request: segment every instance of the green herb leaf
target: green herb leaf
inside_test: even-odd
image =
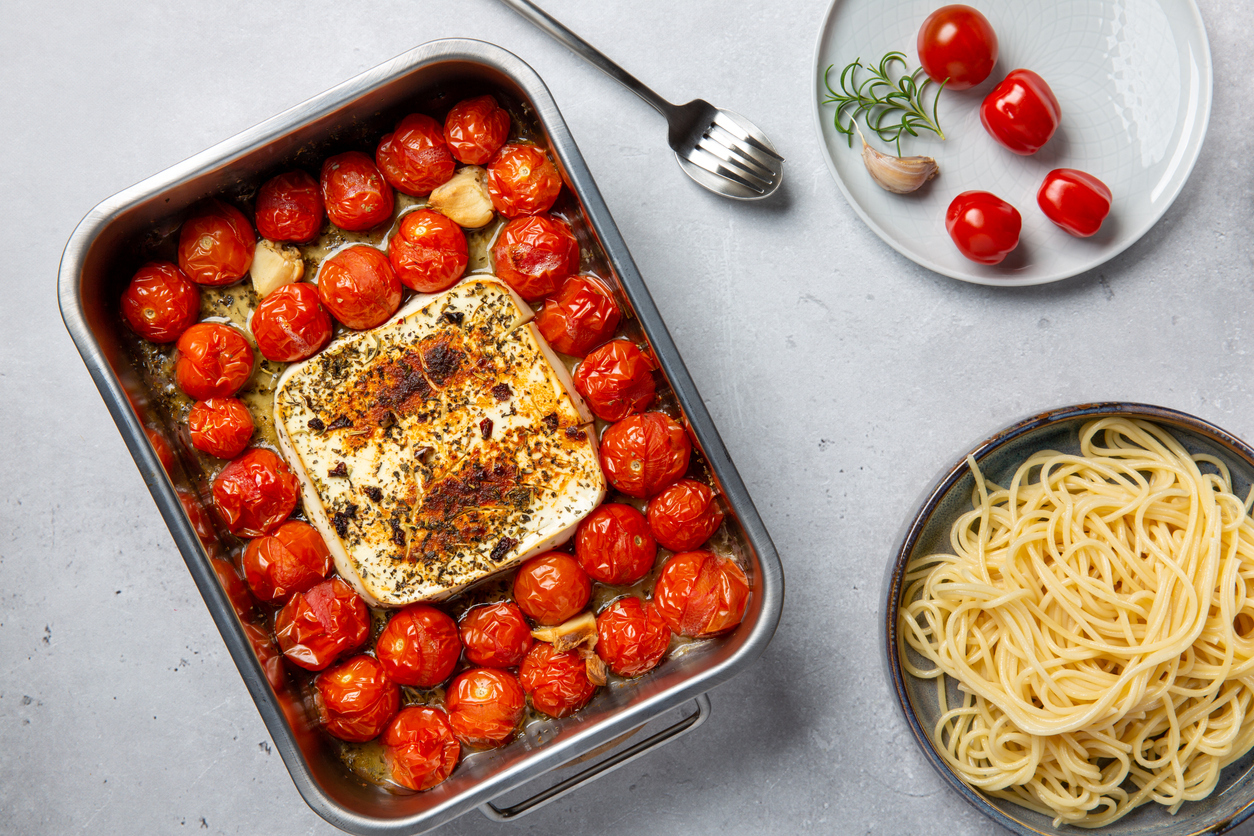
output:
[[[840,74],[839,90],[830,84],[830,74],[835,65],[829,65],[824,75],[824,82],[829,94],[822,104],[836,104],[834,123],[837,131],[847,136],[851,148],[857,120],[860,116],[869,130],[878,135],[882,141],[896,144],[897,155],[901,156],[900,140],[903,133],[918,137],[918,129],[931,131],[941,139],[945,139],[937,118],[937,103],[948,79],[940,84],[932,98],[930,113],[925,103],[925,93],[933,81],[925,75],[921,84],[918,79],[923,69],[909,71],[904,52],[894,51],[885,55],[876,67],[863,65],[859,59],[846,66]],[[902,65],[903,73],[895,81],[889,73],[894,62]],[[858,70],[866,70],[870,76],[859,81]]]

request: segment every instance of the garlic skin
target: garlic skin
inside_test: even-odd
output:
[[[487,183],[487,170],[478,166],[464,166],[450,180],[433,190],[428,199],[428,208],[441,213],[463,228],[474,229],[482,227],[489,223],[494,217],[493,207]]]
[[[907,194],[915,191],[939,173],[939,167],[933,158],[926,156],[899,157],[882,153],[871,147],[859,133],[862,143],[862,157],[865,165],[873,180],[884,189],[895,194]]]
[[[259,298],[263,298],[283,285],[299,281],[303,278],[305,267],[300,251],[294,247],[266,239],[261,239],[257,242],[253,261],[249,270],[254,288]]]

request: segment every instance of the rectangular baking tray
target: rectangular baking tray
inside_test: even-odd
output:
[[[776,629],[783,603],[783,575],[779,557],[548,89],[530,66],[500,47],[479,41],[458,39],[429,42],[276,116],[101,202],[83,219],[70,238],[59,268],[59,298],[63,319],[151,493],[300,794],[314,811],[340,829],[366,836],[421,833],[477,807],[497,820],[519,816],[697,726],[710,708],[705,692],[746,669],[764,650]],[[583,217],[572,224],[584,249],[593,252],[594,267],[617,280],[634,316],[655,353],[729,509],[728,523],[736,531],[753,593],[743,621],[729,636],[687,648],[644,677],[601,690],[589,706],[566,720],[530,725],[508,746],[467,757],[447,782],[425,793],[396,794],[364,781],[347,770],[291,692],[273,688],[208,559],[222,548],[209,536],[202,541],[176,490],[189,485],[179,465],[168,475],[144,432],[144,387],[125,345],[118,308],[120,293],[136,266],[136,241],[174,234],[185,208],[208,195],[239,193],[282,166],[300,162],[362,129],[379,133],[401,116],[459,91],[493,91],[531,110]],[[503,809],[489,802],[548,772],[608,749],[612,754],[522,802]],[[650,735],[630,733],[664,715],[671,716],[694,700],[698,710]]]

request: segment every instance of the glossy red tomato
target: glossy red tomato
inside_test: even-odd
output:
[[[475,607],[466,612],[459,625],[461,640],[464,646],[467,660],[478,666],[498,668],[507,668],[519,665],[534,641],[530,633],[530,629],[520,608],[512,602],[504,601]]]
[[[982,123],[990,135],[999,143],[1017,155],[1030,155],[1036,153],[1055,133],[1060,123],[1061,112],[1059,103],[1047,83],[1037,73],[1024,69],[1013,70],[991,91],[981,104],[980,113]]]
[[[456,737],[462,742],[472,746],[493,747],[503,744],[513,736],[523,716],[526,698],[518,679],[512,674],[498,669],[476,668],[458,675],[450,684],[446,693],[446,705],[450,725]]]
[[[631,414],[644,411],[653,403],[655,395],[653,372],[656,366],[652,359],[630,340],[618,339],[606,343],[589,354],[578,366],[573,378],[576,389],[597,417],[610,421],[617,421]]]
[[[524,691],[530,696],[533,708],[542,713],[555,718],[565,717],[587,704],[595,692],[596,686],[588,679],[585,661],[574,651],[557,651],[549,643],[537,642],[520,665],[519,678]]]
[[[219,542],[208,512],[199,497],[191,492],[181,488],[176,488],[176,492],[192,527],[200,541],[211,554],[215,553],[219,548]]]
[[[380,735],[398,711],[400,703],[400,690],[376,659],[367,655],[358,655],[339,665],[323,672],[315,680],[315,699],[320,719],[328,733],[339,739],[351,742],[365,742]]]
[[[979,191],[968,191],[960,194],[951,202],[946,215],[946,227],[951,238],[961,253],[969,259],[984,264],[999,264],[1018,245],[1022,222],[1019,212],[1010,204],[989,192]]]
[[[1057,169],[1050,172],[1044,180],[1037,196],[1038,205],[1049,219],[1069,234],[1080,237],[1090,237],[1099,230],[1111,207],[1112,193],[1104,183],[1088,173],[1072,169]]]
[[[323,262],[318,278],[318,290],[321,301],[336,319],[351,329],[362,330],[380,325],[398,310],[402,296],[401,285],[386,255],[373,247],[366,245],[357,245],[343,249]]]
[[[142,338],[158,344],[173,342],[199,318],[200,296],[198,287],[175,265],[169,262],[148,262],[136,272],[121,297],[121,311],[129,327]]]
[[[243,402],[235,398],[212,398],[196,402],[190,410],[187,421],[192,445],[198,450],[222,459],[233,459],[243,452],[254,432],[254,423],[251,413]]]
[[[572,276],[563,283],[557,293],[547,299],[542,310],[537,313],[535,321],[542,335],[555,350],[571,356],[584,357],[589,351],[612,337],[620,321],[621,313],[609,290],[596,277]]]
[[[492,258],[496,274],[528,301],[539,299],[556,291],[563,281],[578,270],[580,257],[578,244],[568,225],[559,219],[545,214],[513,220],[505,226],[492,250]]]
[[[441,291],[450,287],[460,279],[468,264],[468,248],[465,234],[459,226],[442,214],[425,209],[407,213],[402,219],[397,231],[389,241],[388,257],[401,283],[418,292],[429,293]]]
[[[299,482],[288,466],[279,456],[263,448],[254,448],[227,464],[214,480],[212,490],[215,504],[229,531],[242,537],[257,537],[275,532],[293,510],[299,496]]]
[[[461,748],[454,734],[446,713],[440,709],[422,706],[411,706],[401,710],[384,731],[381,741],[385,748],[384,755],[393,781],[409,789],[421,791],[434,787],[448,778],[459,760]]]
[[[245,621],[250,617],[255,606],[256,602],[243,581],[229,562],[220,558],[211,558],[210,562],[217,578],[233,609],[240,618]]]
[[[615,602],[597,617],[597,653],[611,670],[618,675],[628,677],[640,676],[655,667],[667,653],[671,639],[671,629],[653,606],[643,604],[637,597],[626,597]]]
[[[967,5],[947,5],[933,12],[924,22],[918,33],[917,48],[921,66],[936,83],[948,80],[947,89],[958,90],[968,89],[982,82],[990,75],[998,55],[998,39],[990,23],[979,11]]]
[[[307,359],[318,353],[331,340],[333,329],[331,316],[321,302],[319,289],[308,283],[297,282],[285,285],[273,291],[260,302],[254,313],[250,326],[258,347],[263,356],[275,362],[290,363]]]
[[[607,428],[601,439],[601,464],[607,479],[615,489],[629,496],[647,498],[659,492],[683,476],[687,469],[691,452],[691,443],[682,426],[665,414],[654,412],[628,416]]]
[[[642,513],[630,506],[617,503],[605,503],[598,507],[579,524],[575,540],[575,553],[584,571],[595,581],[612,585],[632,584],[644,577],[653,566],[657,552],[657,544]]]
[[[178,358],[176,364],[176,379],[181,389],[190,397],[196,400],[232,397],[247,383],[252,374],[255,358],[253,350],[247,339],[236,329],[220,323],[203,322],[193,325],[184,331],[177,341]]]
[[[580,612],[591,598],[591,581],[575,558],[566,553],[551,551],[531,558],[522,564],[515,577],[513,585],[513,597],[522,612],[541,625],[558,625]]]
[[[326,212],[332,223],[344,230],[359,231],[369,229],[389,219],[394,207],[394,195],[391,187],[370,158],[361,152],[352,151],[329,157],[321,167],[320,188]]]
[[[333,561],[329,550],[320,534],[310,524],[297,520],[287,520],[273,534],[250,540],[244,552],[242,563],[247,583],[254,594],[262,600],[273,603],[283,603],[294,593],[307,591],[325,579],[332,569]]]
[[[286,682],[284,657],[267,628],[250,621],[244,621],[242,628],[245,636],[253,650],[267,680],[278,696],[286,693]]]
[[[444,135],[450,151],[457,160],[463,163],[481,165],[489,161],[499,150],[507,138],[510,126],[510,115],[499,106],[495,98],[489,94],[461,101],[449,111],[444,124]]]
[[[175,464],[175,459],[173,451],[161,431],[151,427],[145,427],[144,432],[163,469],[172,475]]]
[[[400,684],[427,687],[435,686],[449,677],[461,653],[461,644],[456,623],[449,615],[427,604],[417,603],[405,608],[392,617],[380,635],[376,647],[376,654],[392,678]]]
[[[507,219],[548,212],[556,201],[563,184],[556,168],[542,149],[529,144],[510,144],[502,147],[487,165],[489,189],[494,208]]]
[[[411,114],[402,119],[395,131],[384,136],[376,150],[376,163],[389,184],[400,192],[413,196],[424,196],[453,176],[456,164],[448,148],[441,125],[430,117],[422,114]]]
[[[258,232],[265,238],[277,241],[308,242],[317,236],[321,229],[324,216],[323,197],[318,183],[307,171],[295,170],[275,176],[262,185],[257,196],[255,218]]]
[[[726,557],[707,551],[677,553],[665,565],[655,586],[653,604],[672,631],[683,636],[701,638],[721,633],[739,624],[743,617],[750,593],[747,579],[738,565]]]
[[[316,585],[306,592],[294,594],[276,615],[274,625],[277,641],[285,656],[294,663],[308,670],[322,670],[340,656],[361,646],[369,636],[370,616],[365,603],[350,586],[339,578],[333,578]]]
[[[649,528],[659,543],[668,549],[677,552],[695,549],[708,540],[722,523],[723,514],[718,508],[713,491],[708,485],[691,479],[683,479],[669,487],[650,500],[647,511]]]
[[[255,248],[256,236],[246,217],[235,207],[215,199],[209,199],[199,206],[195,214],[188,218],[181,227],[178,250],[179,266],[189,279],[199,284],[215,286],[232,284],[242,278],[250,268]]]

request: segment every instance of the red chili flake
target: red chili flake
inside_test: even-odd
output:
[[[571,426],[564,431],[567,438],[573,440],[580,440],[585,437],[585,433],[581,428]]]
[[[482,438],[486,440],[491,438],[494,424],[490,418],[485,417],[480,421],[479,426],[482,436]]]
[[[348,477],[348,470],[345,461],[340,461],[337,465],[328,472],[328,476],[335,477]]]
[[[546,427],[551,432],[555,431],[558,427],[559,421],[557,414],[554,412],[543,417],[542,421]]]
[[[498,402],[508,400],[512,395],[512,391],[507,383],[499,383],[490,390],[492,394]]]
[[[329,425],[326,428],[330,430],[334,430],[343,429],[352,426],[352,421],[346,416],[341,416],[336,419]]]
[[[489,555],[492,562],[500,562],[519,542],[511,537],[503,537],[493,548]]]
[[[319,417],[314,417],[307,422],[307,425],[312,429],[320,432],[326,429],[326,425]]]
[[[375,486],[368,486],[363,489],[368,498],[372,501],[377,503],[382,501],[383,493],[379,487]]]

